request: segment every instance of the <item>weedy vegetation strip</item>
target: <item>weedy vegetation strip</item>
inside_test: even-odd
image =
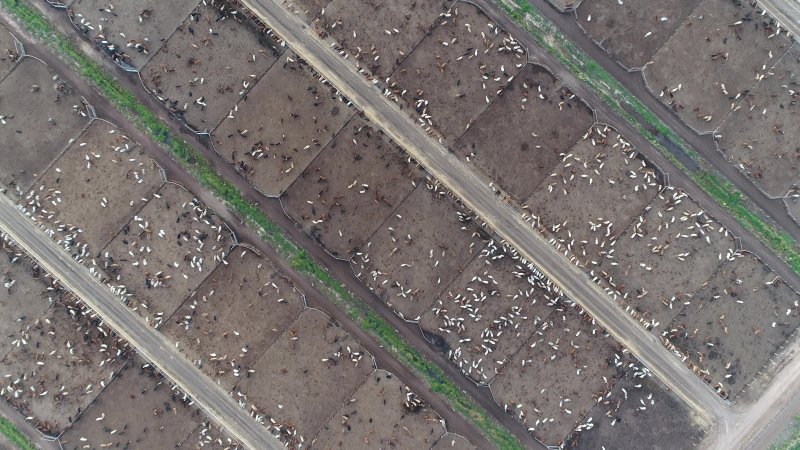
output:
[[[728,181],[718,175],[698,153],[659,119],[618,81],[558,30],[556,26],[525,0],[496,0],[499,6],[553,56],[563,64],[580,80],[593,89],[604,102],[623,118],[675,165],[723,207],[742,225],[789,264],[795,273],[800,274],[800,256],[795,247],[795,241],[789,234],[768,223],[754,211],[755,207]],[[676,145],[699,166],[699,170],[690,170],[683,164],[662,144],[651,130]],[[634,112],[642,121],[638,120],[630,111]]]
[[[71,40],[53,28],[44,16],[25,0],[0,0],[0,5],[17,19],[28,31],[51,49],[97,88],[99,92],[139,128],[157,142],[163,145],[182,166],[205,187],[209,189],[258,232],[260,236],[290,262],[293,269],[316,281],[315,285],[341,308],[363,329],[370,333],[396,358],[424,379],[433,392],[442,395],[454,410],[472,422],[492,444],[501,449],[523,449],[518,440],[447,378],[440,368],[409,346],[385,320],[362,301],[351,294],[342,284],[314,262],[308,254],[284,236],[279,228],[254,204],[245,199],[237,188],[214,171],[204,157],[182,139],[174,137],[168,125],[160,120],[129,91],[121,86],[97,62],[77,48]]]
[[[24,434],[23,435],[13,423],[4,417],[0,417],[0,432],[19,450],[34,450],[37,448]]]

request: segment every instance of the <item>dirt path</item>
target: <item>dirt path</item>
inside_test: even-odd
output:
[[[340,310],[307,279],[293,271],[287,262],[257,236],[255,232],[238,221],[223,204],[198,183],[173,160],[128,121],[70,67],[16,27],[15,31],[26,46],[26,52],[42,59],[84,95],[96,109],[98,115],[117,124],[126,134],[143,146],[164,169],[169,179],[182,184],[196,194],[198,198],[228,222],[239,237],[240,241],[252,243],[281,270],[306,294],[309,306],[320,308],[334,318],[375,357],[379,367],[396,374],[435,408],[445,420],[449,431],[463,435],[479,448],[488,448],[492,445],[464,418],[450,409],[445,400],[430,390],[426,385]],[[249,201],[257,203],[273,222],[280,226],[287,237],[305,249],[323,267],[384,318],[403,338],[406,342],[440,367],[448,378],[513,433],[528,448],[542,447],[514,418],[506,414],[494,400],[488,388],[480,388],[466,378],[422,337],[416,325],[407,323],[397,316],[356,278],[347,262],[338,260],[329,255],[284,214],[279,201],[261,195],[241,177],[209,147],[205,139],[195,135],[171,118],[161,105],[144,90],[137,78],[123,74],[91,45],[79,40],[78,46],[102,65],[110,73],[118,76],[120,84],[135,94],[140,101],[209,160],[210,165],[223,177],[235,185]],[[45,14],[53,25],[67,36],[74,36],[74,31],[65,14],[36,3],[37,7]]]

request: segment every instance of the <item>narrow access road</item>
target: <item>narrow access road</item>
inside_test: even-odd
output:
[[[224,428],[237,440],[246,447],[255,450],[267,449],[274,450],[285,450],[284,446],[237,404],[235,400],[184,357],[164,335],[149,326],[137,315],[112,294],[110,289],[89,273],[88,269],[74,260],[49,238],[4,195],[0,195],[0,227],[23,249],[66,288],[96,312],[112,330],[125,340],[144,358],[155,365],[163,374],[197,402],[211,419]]]
[[[782,26],[786,28],[796,37],[800,38],[800,3],[796,0],[759,0],[760,5],[770,13]]]
[[[503,202],[470,168],[429,136],[367,80],[316,35],[313,30],[275,0],[242,0],[244,4],[285,41],[289,47],[312,66],[356,106],[388,136],[401,146],[447,188],[456,195],[497,233],[536,266],[601,325],[606,329],[668,386],[682,397],[692,408],[712,422],[717,422],[727,411],[724,402],[710,387],[691,372],[652,335],[617,307],[605,293],[582,272],[551,246],[509,205]]]

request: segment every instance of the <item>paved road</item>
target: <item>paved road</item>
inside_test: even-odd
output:
[[[586,274],[572,265],[525,222],[517,212],[497,197],[489,186],[478,177],[467,165],[430,137],[368,81],[326,44],[308,27],[275,0],[242,0],[243,4],[256,14],[281,37],[297,53],[327,79],[360,109],[392,139],[400,145],[446,187],[455,194],[496,232],[518,250],[522,256],[535,264],[571,298],[580,304],[598,323],[609,331],[656,375],[697,411],[711,421],[716,420],[717,412],[724,408],[724,403],[710,388],[661,345],[659,341],[631,318],[623,313],[597,285],[593,284]]]
[[[795,0],[759,0],[760,5],[769,12],[782,26],[786,28],[796,37],[800,38],[800,3]]]
[[[255,421],[220,387],[216,385],[179,352],[165,336],[153,329],[112,294],[110,290],[90,274],[87,269],[69,257],[56,243],[51,240],[4,195],[0,195],[0,228],[7,232],[15,241],[22,248],[65,287],[103,318],[104,322],[186,393],[190,395],[211,419],[225,428],[230,434],[247,448],[281,450],[286,447],[269,434],[265,427]]]

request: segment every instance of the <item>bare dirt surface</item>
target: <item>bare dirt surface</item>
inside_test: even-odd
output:
[[[194,432],[175,448],[202,450],[228,450],[241,448],[239,443],[231,438],[226,432],[219,427],[205,420],[196,428]]]
[[[372,371],[371,356],[352,338],[331,319],[320,311],[310,309],[303,312],[289,328],[269,349],[254,367],[255,372],[241,382],[235,395],[244,395],[240,398],[260,416],[271,433],[289,446],[297,446],[315,435]]]
[[[20,56],[15,45],[16,39],[12,33],[4,26],[0,23],[0,82],[13,70],[20,58]]]
[[[337,257],[347,259],[364,246],[368,238],[392,213],[414,189],[417,184],[424,183],[425,173],[395,144],[363,119],[353,118],[303,172],[287,191],[282,201],[287,213],[324,247]]]
[[[135,357],[131,362],[103,392],[72,427],[60,439],[64,450],[115,448],[140,449],[163,449],[174,448],[192,432],[203,417],[196,408],[190,405],[180,392],[171,390],[171,384],[140,359]]]
[[[52,435],[64,430],[100,393],[104,386],[113,379],[113,374],[123,367],[129,352],[127,345],[114,334],[90,311],[78,305],[69,296],[65,296],[30,326],[22,330],[15,336],[14,347],[0,362],[0,371],[3,375],[1,395],[25,416],[30,418],[39,430]]]
[[[632,310],[647,323],[647,327],[656,330],[663,330],[679,312],[680,306],[689,295],[705,283],[735,248],[733,238],[715,219],[710,216],[682,191],[669,188],[660,193],[620,236],[616,243],[613,260],[606,260],[593,274],[603,279],[611,285],[610,293],[626,307],[626,311]]]
[[[547,0],[550,4],[558,10],[562,12],[569,9],[577,8],[584,0]],[[592,1],[588,0],[586,1]]]
[[[440,417],[400,380],[392,374],[382,370],[375,370],[351,396],[349,400],[337,411],[311,443],[312,448],[324,449],[387,448],[416,449],[430,448],[446,431],[440,421]]]
[[[611,128],[599,125],[591,128],[576,145],[561,157],[561,162],[544,180],[536,191],[525,203],[535,226],[545,236],[553,239],[552,243],[575,263],[588,271],[600,265],[604,260],[613,258],[615,243],[618,237],[657,194],[660,188],[658,171],[648,163],[624,138]]]
[[[104,247],[125,224],[153,195],[162,183],[162,175],[158,167],[145,152],[113,125],[96,119],[69,147],[36,182],[21,203],[35,220],[46,227],[46,232],[56,237],[73,256],[89,259],[100,249]]]
[[[225,116],[249,91],[278,58],[280,51],[271,37],[247,21],[243,14],[239,14],[226,3],[220,0],[208,0],[201,3],[189,16],[141,72],[144,83],[172,113],[182,117],[194,130],[209,131],[216,127]]]
[[[420,320],[420,326],[426,337],[468,377],[479,383],[487,384],[510,363],[511,358],[553,311],[552,302],[559,297],[548,280],[508,246],[490,243],[449,286],[446,294],[439,298]]]
[[[527,199],[552,169],[560,162],[562,153],[567,153],[593,123],[593,112],[541,66],[529,63],[508,86],[500,97],[496,98],[454,146],[454,152],[472,162],[484,173],[497,182],[499,186],[517,200]]]
[[[481,113],[502,91],[527,61],[526,51],[514,38],[498,27],[478,8],[470,4],[458,3],[452,8],[442,11],[433,29],[408,57],[397,67],[386,84],[408,109],[413,119],[426,128],[431,127],[443,135],[447,143],[453,143]]]
[[[265,195],[279,196],[322,150],[353,114],[353,109],[347,107],[338,93],[328,85],[321,82],[313,70],[295,55],[287,52],[267,73],[241,103],[235,108],[212,134],[213,143],[218,153],[236,167],[237,171]]]
[[[325,13],[319,16],[319,26],[340,45],[358,62],[358,66],[380,79],[388,77],[400,63],[428,33],[439,15],[453,1],[441,0],[398,0],[387,2],[376,0],[333,0],[325,8]]]
[[[645,68],[644,74],[652,92],[673,110],[688,125],[701,132],[709,132],[717,128],[726,116],[789,47],[792,42],[785,31],[775,35],[778,25],[768,16],[761,16],[761,9],[746,2],[734,2],[715,0],[704,0],[653,58],[653,63]],[[686,71],[685,64],[690,62],[694,70]]]
[[[570,437],[567,447],[581,449],[599,449],[640,450],[687,449],[695,447],[705,435],[705,429],[692,419],[692,412],[673,394],[669,393],[659,381],[645,371],[636,371],[628,369],[624,375],[587,415],[587,420],[581,425],[581,429]]]
[[[249,371],[267,348],[285,331],[303,309],[302,295],[270,263],[241,247],[235,247],[227,259],[228,264],[220,265],[166,322],[161,331],[175,341],[182,352],[220,385],[228,391],[243,378],[250,376]]]
[[[304,18],[308,23],[316,19],[330,2],[330,0],[282,0],[281,2],[286,8]]]
[[[26,329],[35,323],[49,309],[51,305],[59,297],[58,292],[47,290],[54,287],[52,279],[41,270],[36,262],[32,260],[17,247],[9,243],[4,236],[0,243],[0,319],[0,336],[2,343],[0,353],[5,354],[12,349],[12,345],[19,339],[18,332]]]
[[[732,163],[751,178],[753,182],[771,196],[777,197],[784,196],[798,181],[800,174],[798,163],[800,156],[800,135],[797,131],[797,125],[800,121],[800,89],[797,84],[800,73],[800,45],[796,44],[782,57],[763,80],[758,83],[726,119],[719,131],[719,147]]]
[[[427,182],[418,186],[388,220],[371,236],[367,245],[354,258],[352,264],[358,276],[394,310],[407,319],[418,320],[434,301],[442,295],[448,285],[469,263],[479,252],[484,245],[472,215],[460,206],[439,186]]]
[[[199,0],[181,0],[161,1],[157,0],[121,1],[109,2],[105,0],[76,0],[70,3],[69,12],[78,30],[94,41],[106,54],[119,61],[124,62],[136,68],[142,68],[158,51],[179,25],[199,2]]]
[[[98,268],[110,277],[109,283],[122,299],[154,326],[158,326],[178,308],[184,298],[197,288],[227,254],[232,243],[232,235],[229,229],[217,216],[198,201],[192,193],[172,183],[166,183],[102,251],[96,263]]]
[[[32,58],[24,58],[0,84],[0,138],[0,158],[3,162],[0,168],[0,183],[19,193],[28,189],[35,178],[69,143],[69,139],[77,137],[89,120],[80,96],[63,79],[42,63]]]
[[[574,306],[561,303],[511,361],[495,379],[491,385],[494,396],[507,412],[525,425],[529,432],[546,445],[559,445],[582,420],[584,415],[595,405],[597,396],[602,395],[619,375],[615,363],[627,362],[617,343],[586,316],[580,314]]]
[[[655,2],[644,0],[593,0],[582,2],[576,11],[576,20],[592,39],[608,51],[611,57],[631,69],[644,67],[692,12],[701,0],[670,0]]]
[[[463,450],[473,450],[477,448],[463,437],[459,435],[451,433],[446,433],[435,443],[431,450],[446,450],[450,449]]]
[[[734,395],[752,381],[800,324],[799,296],[771,270],[751,254],[745,254],[725,263],[703,287],[693,294],[665,333],[671,343],[675,345],[703,375],[714,382],[714,388],[724,396]]]

